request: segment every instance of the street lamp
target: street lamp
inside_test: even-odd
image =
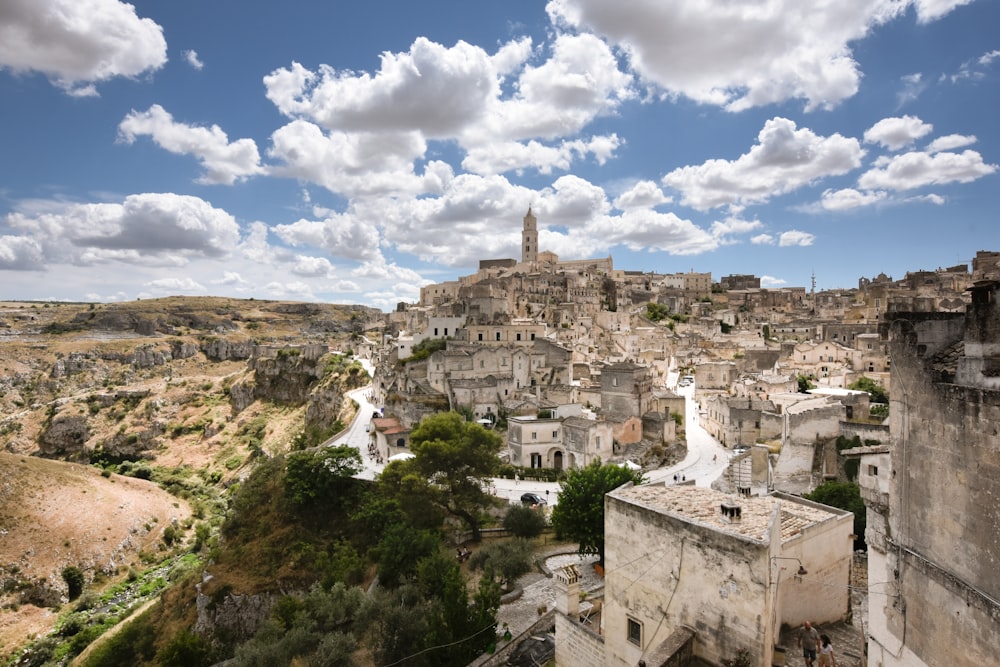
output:
[[[793,560],[798,562],[799,566],[796,574],[799,576],[803,576],[808,574],[808,571],[804,567],[800,559],[796,557],[788,557],[772,556],[770,559],[772,563],[777,560]],[[779,576],[780,578],[780,571]]]

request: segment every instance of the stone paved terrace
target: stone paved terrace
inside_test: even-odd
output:
[[[501,605],[498,614],[498,620],[500,628],[506,622],[513,635],[517,635],[530,627],[538,618],[538,608],[544,604],[548,610],[553,608],[557,592],[554,578],[539,572],[534,572],[521,578],[518,582],[523,589],[521,597],[513,602]],[[590,594],[603,592],[604,581],[594,570],[593,565],[598,560],[596,556],[581,557],[565,545],[550,549],[542,554],[546,569],[552,572],[568,564],[576,565],[580,573],[580,588]]]

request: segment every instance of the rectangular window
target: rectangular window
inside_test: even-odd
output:
[[[495,335],[496,342],[501,340],[501,332],[497,331]]]
[[[559,431],[556,430],[552,431],[552,437],[553,439],[557,439],[558,437],[558,432]]]
[[[478,334],[478,339],[479,341],[483,341],[483,334],[481,333]]]
[[[537,434],[536,432],[532,432],[531,437],[532,435],[532,440],[537,440]]]
[[[434,328],[434,335],[437,336],[438,336],[438,328]]]
[[[517,333],[516,335],[516,339],[517,341],[521,341],[521,333]]]
[[[638,621],[630,617],[627,620],[627,637],[628,641],[638,646],[642,647],[642,624]]]
[[[601,444],[600,440],[601,440],[600,436],[596,436],[595,441],[595,445],[596,449],[600,449],[600,444]]]
[[[870,476],[878,476],[878,467],[874,465],[869,465],[868,468],[868,472]]]
[[[530,336],[530,340],[535,340],[535,333],[531,333]]]

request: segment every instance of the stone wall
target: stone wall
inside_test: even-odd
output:
[[[561,613],[556,612],[555,619],[556,634],[559,639],[556,644],[556,654],[555,659],[557,667],[602,667],[606,664],[604,638],[580,623]]]
[[[976,665],[994,662],[1000,627],[1000,579],[996,575],[996,559],[1000,546],[1000,444],[996,425],[1000,423],[1000,391],[995,389],[997,351],[1000,345],[995,283],[975,287],[967,315],[938,313],[891,313],[881,331],[888,339],[894,374],[890,396],[891,464],[893,473],[887,505],[869,503],[870,575],[872,581],[883,582],[884,595],[873,596],[869,610],[871,629],[870,656],[885,665]]]

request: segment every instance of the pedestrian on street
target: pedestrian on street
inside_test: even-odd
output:
[[[798,645],[802,650],[806,667],[812,667],[820,647],[820,636],[817,630],[813,628],[810,621],[806,621],[803,625],[798,634]]]
[[[819,667],[836,667],[837,664],[835,658],[832,645],[829,636],[825,634],[820,634],[820,644],[818,658],[818,663]]]

